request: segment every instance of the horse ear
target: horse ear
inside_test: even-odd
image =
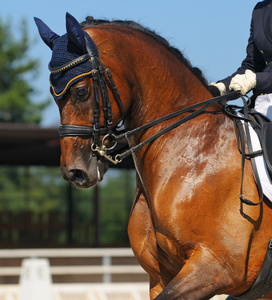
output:
[[[66,15],[66,26],[68,38],[73,44],[77,46],[77,48],[84,52],[84,53],[87,52],[92,55],[99,57],[98,49],[95,43],[89,35],[88,36],[88,42],[86,37],[84,34],[85,32],[81,27],[77,20],[71,15],[67,12]]]
[[[42,39],[48,46],[52,51],[56,42],[59,37],[59,35],[58,35],[51,30],[43,21],[35,17],[34,16],[34,20],[38,28],[39,32],[40,35]]]
[[[84,32],[81,27],[77,20],[71,15],[68,13],[66,13],[66,25],[68,40],[69,40],[79,49],[84,52],[86,52],[87,51],[86,46],[84,35]]]

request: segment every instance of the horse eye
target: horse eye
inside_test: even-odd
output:
[[[77,97],[79,98],[83,98],[87,95],[88,91],[88,89],[83,87],[82,87],[78,89],[77,90]]]

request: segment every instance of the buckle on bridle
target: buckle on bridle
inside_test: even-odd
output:
[[[103,157],[112,163],[116,165],[122,161],[119,156],[120,155],[117,155],[113,158],[112,156],[107,154],[108,151],[112,150],[116,147],[117,143],[117,141],[115,135],[111,134],[111,135],[108,134],[104,136],[101,143],[101,146],[98,146],[98,145],[94,143],[91,145],[91,149],[93,152],[97,152],[99,156]],[[105,143],[108,138],[110,138],[114,140],[114,142],[113,146],[109,147],[107,147]]]

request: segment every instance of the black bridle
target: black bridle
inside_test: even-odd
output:
[[[94,55],[90,49],[87,49],[89,53],[84,55],[69,63],[56,69],[54,69],[49,66],[50,73],[58,73],[73,67],[89,59],[91,60],[93,70],[92,74],[94,94],[94,126],[88,126],[65,124],[60,125],[59,130],[59,134],[61,138],[66,137],[81,137],[93,139],[91,150],[99,155],[104,157],[114,164],[120,163],[123,159],[132,154],[154,140],[200,114],[205,110],[214,104],[224,100],[225,99],[237,96],[237,92],[232,91],[225,95],[216,97],[193,105],[162,117],[149,123],[129,131],[117,135],[113,133],[112,120],[112,113],[111,104],[109,100],[108,89],[112,92],[118,104],[123,124],[125,117],[124,108],[120,96],[120,94],[110,72],[99,59],[98,57]],[[190,113],[190,114],[160,131],[146,140],[120,154],[115,155],[114,159],[109,153],[115,148],[119,140],[127,139],[139,132],[150,128],[158,124],[186,113]],[[100,127],[100,104],[102,101],[102,109],[104,117],[104,126]],[[113,142],[113,146],[109,147],[105,146],[108,139]],[[101,136],[103,136],[102,142],[101,140]]]
[[[157,139],[159,137],[186,122],[198,116],[215,103],[220,103],[227,114],[233,119],[239,119],[236,114],[229,114],[229,107],[226,103],[229,99],[233,99],[237,98],[237,91],[231,91],[224,95],[212,98],[177,111],[167,115],[129,131],[124,132],[118,135],[113,132],[112,121],[112,113],[111,104],[109,100],[108,89],[112,92],[118,104],[123,122],[125,118],[125,113],[118,89],[108,68],[107,69],[97,56],[93,55],[91,50],[87,48],[89,53],[84,55],[69,63],[56,69],[49,68],[52,73],[61,72],[77,65],[88,59],[91,60],[93,70],[92,74],[94,94],[94,126],[89,126],[62,124],[59,128],[59,134],[61,138],[66,137],[81,137],[93,139],[91,150],[95,153],[105,158],[113,164],[118,164],[125,158]],[[126,139],[142,131],[150,128],[165,121],[172,119],[185,113],[189,113],[184,117],[158,132],[135,146],[130,148],[122,153],[117,154],[113,158],[110,154],[118,143],[118,141]],[[102,101],[102,109],[104,117],[104,124],[102,128],[100,125],[100,105]],[[248,118],[242,117],[242,121],[253,122]],[[107,147],[107,140],[111,141],[113,146]],[[103,136],[102,141],[100,136]]]
[[[165,116],[132,130],[116,135],[113,132],[112,111],[108,93],[108,89],[112,92],[114,97],[118,104],[121,116],[121,123],[123,123],[125,118],[125,113],[118,89],[108,68],[107,69],[94,52],[90,43],[85,36],[85,40],[87,53],[79,57],[68,63],[57,68],[52,68],[49,62],[49,69],[52,74],[60,73],[76,66],[90,59],[92,66],[92,72],[91,76],[93,80],[94,98],[94,122],[93,126],[88,126],[65,124],[60,125],[59,130],[59,134],[61,138],[68,137],[78,137],[91,138],[93,141],[91,150],[99,155],[104,157],[111,162],[115,164],[119,163],[125,158],[159,137],[202,113],[206,109],[212,105],[229,97],[237,96],[237,92],[230,92],[226,95],[220,96],[198,103]],[[186,113],[190,114],[170,125],[144,141],[122,153],[117,155],[113,158],[108,153],[113,150],[119,141],[125,138],[127,139],[140,131],[150,128],[158,124]],[[100,111],[101,105],[104,117],[104,124],[101,128],[100,121]],[[113,144],[110,148],[105,145],[109,139]],[[102,141],[100,136],[103,136]]]
[[[92,56],[91,59],[93,71],[91,76],[93,80],[94,96],[94,126],[69,125],[69,124],[60,125],[59,129],[59,133],[61,137],[71,136],[69,137],[78,136],[82,136],[89,137],[93,138],[93,144],[99,145],[101,135],[108,135],[109,137],[113,136],[112,117],[112,113],[111,104],[109,98],[107,86],[112,91],[117,102],[121,113],[122,123],[125,117],[123,105],[120,98],[120,94],[115,84],[109,69],[105,67],[102,63],[96,56]],[[100,125],[100,103],[102,103],[102,109],[104,117],[104,125],[102,128]]]
[[[96,152],[114,164],[120,163],[123,159],[132,154],[154,140],[191,119],[195,118],[212,105],[225,99],[237,96],[237,92],[231,91],[225,95],[216,97],[193,105],[162,117],[149,123],[118,135],[113,133],[112,122],[112,112],[108,94],[107,87],[113,92],[121,113],[123,123],[125,118],[123,105],[120,98],[120,94],[115,84],[110,72],[96,56],[92,56],[91,59],[93,70],[92,75],[94,90],[94,125],[92,126],[73,125],[67,124],[60,125],[59,130],[60,137],[79,137],[92,138],[93,142],[91,147],[92,151]],[[139,132],[150,128],[158,124],[186,113],[190,113],[190,114],[160,131],[146,140],[120,154],[115,155],[114,159],[111,155],[107,154],[112,151],[120,140],[127,139]],[[100,105],[101,101],[104,118],[104,127],[100,127]],[[106,146],[106,140],[108,139],[114,141],[114,145],[110,148]],[[102,142],[99,137],[103,136]],[[75,66],[72,61],[72,66]]]
[[[120,94],[108,68],[106,68],[96,55],[94,55],[90,45],[85,36],[86,46],[88,53],[81,56],[67,64],[61,66],[57,68],[52,68],[49,63],[49,69],[51,73],[59,73],[67,70],[87,60],[90,60],[92,65],[92,72],[91,76],[93,80],[94,96],[94,126],[87,126],[64,124],[59,126],[59,134],[61,138],[66,137],[75,137],[79,136],[93,139],[92,150],[102,156],[115,163],[109,155],[107,155],[107,152],[115,147],[116,143],[114,143],[114,147],[108,148],[105,144],[106,137],[115,141],[115,135],[113,134],[112,119],[112,113],[111,104],[109,100],[108,89],[111,90],[119,107],[122,121],[119,123],[123,123],[125,116],[123,105],[120,98]],[[102,102],[102,109],[104,117],[104,124],[102,128],[100,125],[100,106]],[[102,145],[100,142],[100,136],[105,136],[102,140]]]

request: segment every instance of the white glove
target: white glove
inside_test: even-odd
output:
[[[226,92],[226,87],[224,83],[220,82],[216,83],[213,82],[209,84],[212,86],[215,86],[220,92],[220,94],[221,96],[225,94]]]
[[[236,91],[239,91],[241,95],[245,95],[256,86],[257,83],[256,78],[256,74],[250,70],[249,69],[245,71],[245,74],[238,74],[233,77],[230,83],[229,89]]]

